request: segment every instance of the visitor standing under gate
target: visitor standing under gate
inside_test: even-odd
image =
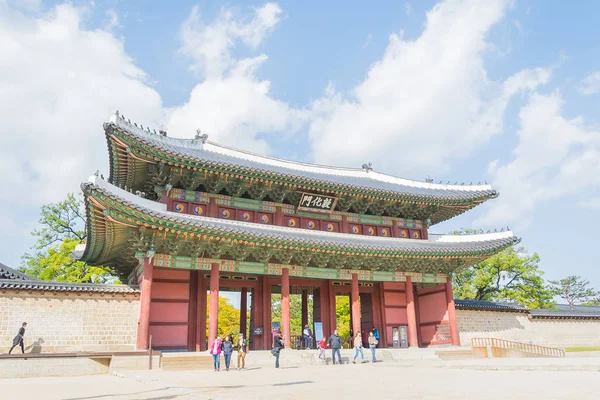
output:
[[[354,341],[355,355],[353,361],[354,364],[357,357],[360,352],[361,358],[361,362],[364,362],[364,357],[362,339],[362,335],[358,332],[355,337]]]
[[[226,370],[226,371],[230,371],[229,370],[233,349],[233,344],[231,340],[229,335],[227,335],[224,342],[223,343],[223,353],[225,362]]]
[[[237,346],[237,368],[235,369],[241,370],[245,369],[245,360],[248,349],[247,348],[247,343],[243,333],[239,333],[238,341]],[[241,361],[241,368],[240,365],[240,359]]]
[[[328,341],[331,346],[332,350],[332,365],[335,365],[335,357],[337,353],[339,364],[342,364],[341,353],[340,349],[342,348],[342,340],[340,336],[338,334],[338,330],[335,330],[333,334],[329,337]]]
[[[210,353],[213,357],[214,372],[219,371],[220,371],[220,364],[221,344],[221,340],[219,336],[217,336],[213,342],[212,347],[211,345]]]
[[[274,340],[272,352],[276,359],[275,368],[279,368],[279,361],[280,351],[285,347],[284,342],[284,338],[281,337],[279,332],[276,332],[278,333],[274,336]]]
[[[372,362],[375,363],[376,361],[376,347],[378,343],[378,341],[375,337],[373,332],[370,332],[369,339],[368,338],[369,345],[372,355]]]
[[[310,350],[312,347],[312,334],[311,330],[308,325],[305,325],[303,332],[305,344],[305,349],[306,349]]]

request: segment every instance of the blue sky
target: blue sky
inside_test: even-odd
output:
[[[0,118],[2,125],[0,217],[5,223],[0,239],[0,261],[15,267],[32,242],[28,234],[35,226],[40,204],[62,199],[98,168],[107,175],[108,158],[101,125],[116,109],[144,126],[167,126],[170,136],[191,137],[199,127],[214,141],[289,159],[357,167],[370,160],[375,170],[417,180],[431,176],[435,182],[491,182],[501,197],[430,230],[440,234],[457,228],[500,229],[509,225],[529,251],[539,253],[547,279],[555,279],[571,274],[582,275],[600,289],[596,226],[600,220],[600,128],[597,111],[600,107],[600,29],[594,18],[600,10],[598,2],[526,1],[382,1],[374,2],[334,1],[228,2],[206,1],[151,2],[145,1],[92,1],[53,2],[0,0],[0,93]]]

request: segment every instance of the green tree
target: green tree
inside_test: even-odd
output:
[[[538,266],[540,259],[537,253],[531,255],[527,253],[523,247],[510,247],[482,262],[457,273],[453,276],[453,288],[456,297],[462,299],[497,301],[507,301],[516,302],[530,308],[550,308],[554,307],[553,297],[555,292],[544,282],[543,273]]]
[[[290,297],[290,332],[292,336],[302,335],[303,328],[302,325],[302,299],[300,294],[292,294]],[[277,322],[281,323],[281,294],[272,294],[272,314],[271,316],[272,322]],[[313,295],[308,295],[308,323],[312,331],[313,321]]]
[[[569,305],[571,310],[573,310],[575,303],[580,303],[597,300],[593,298],[600,295],[600,292],[595,291],[593,288],[589,287],[590,282],[578,276],[572,275],[558,280],[553,280],[549,281],[553,288],[555,294],[565,300],[566,300]]]
[[[111,268],[100,266],[91,266],[84,262],[72,259],[71,254],[77,245],[84,242],[86,238],[85,223],[85,214],[82,196],[76,196],[72,194],[68,194],[66,199],[57,203],[46,204],[41,207],[41,215],[39,220],[40,228],[33,231],[31,235],[37,238],[36,243],[32,246],[33,254],[27,252],[22,258],[20,270],[38,279],[66,282],[110,283],[119,283]]]
[[[219,297],[218,326],[218,335],[223,338],[226,335],[233,335],[233,340],[235,340],[240,328],[240,310],[234,307],[226,297]],[[207,312],[206,319],[206,336],[210,341],[208,334],[209,320],[209,316]],[[210,295],[207,293],[207,309],[210,310]],[[249,327],[250,312],[247,312],[247,327]]]
[[[344,339],[344,343],[348,343],[346,339],[350,338],[350,323],[351,317],[350,300],[350,296],[346,295],[337,295],[336,298],[336,327],[338,331],[339,336]]]

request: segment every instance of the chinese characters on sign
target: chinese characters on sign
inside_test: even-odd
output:
[[[328,196],[311,194],[303,192],[298,206],[298,210],[313,212],[331,213],[335,208],[337,202],[337,198]]]

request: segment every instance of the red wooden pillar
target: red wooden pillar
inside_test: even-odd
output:
[[[153,271],[153,265],[150,258],[146,257],[144,260],[143,270],[141,280],[140,311],[137,335],[137,350],[144,350],[148,349],[149,322],[151,298],[151,291]]]
[[[337,329],[336,299],[335,292],[331,280],[327,280],[327,284],[329,293],[329,312],[330,330],[330,334]]]
[[[263,328],[263,334],[259,336],[251,332],[249,337],[252,341],[252,350],[264,350],[265,336],[270,336],[269,329],[264,326],[264,314],[263,309],[264,305],[263,292],[263,281],[267,277],[262,275],[259,279],[252,293],[251,316],[253,322],[252,329]]]
[[[352,275],[351,298],[351,308],[352,320],[353,334],[356,335],[356,333],[361,332],[360,306],[360,304],[358,274],[354,273]]]
[[[304,289],[302,290],[301,305],[301,315],[302,331],[307,324],[308,326],[308,290]]]
[[[414,289],[412,282],[411,276],[407,276],[405,285],[407,306],[407,319],[408,324],[407,333],[408,337],[409,347],[418,347],[418,341],[417,324]]]
[[[264,334],[263,341],[264,339],[263,349],[268,349],[272,348],[273,341],[271,315],[272,317],[272,297],[271,282],[267,276],[264,276],[263,283],[263,310],[262,308],[263,314]]]
[[[190,281],[188,311],[188,351],[192,352],[196,351],[197,345],[197,341],[198,319],[197,321],[198,310],[197,310],[199,301],[198,298],[198,283],[199,271],[190,271]]]
[[[198,281],[197,283],[198,287],[197,291],[198,293],[197,320],[196,343],[196,351],[202,351],[207,350],[206,333],[206,317],[207,299],[207,295],[206,280],[204,276],[204,271],[198,271]]]
[[[210,349],[214,340],[218,333],[218,319],[219,297],[219,263],[213,263],[211,268],[210,281],[210,305],[209,320],[208,345],[209,349]]]
[[[450,329],[451,341],[453,346],[460,346],[460,342],[459,335],[456,318],[456,313],[454,301],[453,297],[452,282],[450,276],[445,284],[446,292],[447,306]]]
[[[288,349],[290,346],[290,298],[289,275],[289,268],[282,268],[281,283],[281,316],[282,333],[285,339],[285,344]]]
[[[322,323],[323,335],[326,338],[330,336],[332,332],[330,327],[329,304],[329,289],[327,280],[323,280],[321,283],[319,292],[320,300],[320,322]]]
[[[247,317],[247,289],[242,287],[241,291],[240,314],[240,332],[244,334],[244,337],[247,337],[246,331],[247,329],[246,323]]]

